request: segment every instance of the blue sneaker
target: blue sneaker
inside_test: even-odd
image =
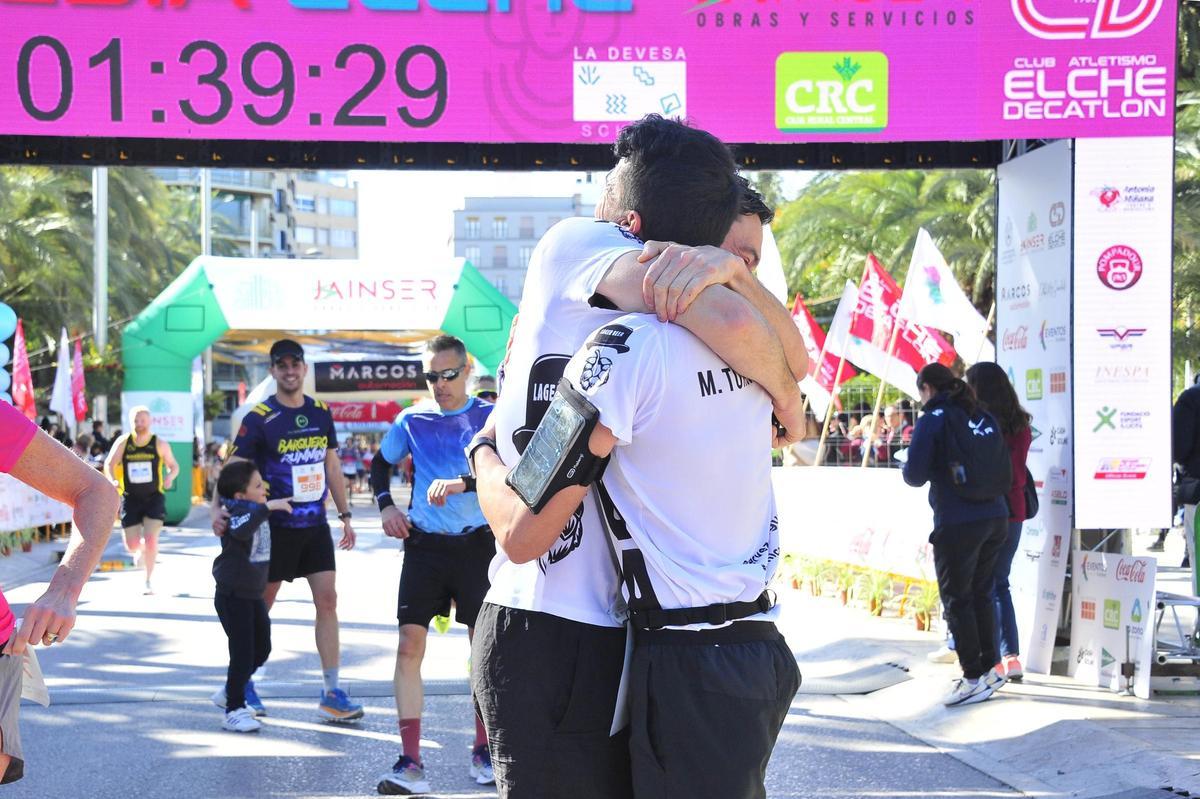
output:
[[[423,766],[407,756],[402,755],[397,761],[390,772],[383,775],[377,786],[378,793],[384,795],[416,795],[429,793],[431,789],[424,770]]]
[[[319,702],[318,715],[322,720],[337,722],[347,722],[362,718],[364,714],[363,705],[352,702],[344,690],[337,689],[323,693]]]
[[[246,705],[252,709],[256,716],[266,716],[267,712],[256,691],[253,680],[247,682],[244,693]]]

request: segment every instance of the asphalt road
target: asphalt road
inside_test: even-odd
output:
[[[48,709],[24,705],[21,720],[27,764],[27,778],[2,790],[5,799],[85,795],[91,799],[370,796],[398,754],[399,740],[390,688],[395,642],[395,595],[402,558],[397,543],[381,535],[377,517],[356,502],[360,546],[338,556],[344,685],[368,708],[362,723],[349,726],[322,724],[314,717],[321,675],[312,640],[312,608],[304,585],[285,586],[273,616],[274,652],[258,689],[271,711],[260,734],[242,735],[221,731],[221,713],[207,698],[222,683],[226,661],[225,641],[212,606],[211,564],[217,542],[205,530],[174,530],[165,534],[154,596],[142,596],[142,574],[130,571],[97,574],[83,595],[77,630],[66,644],[44,651],[42,661],[55,703]],[[1021,794],[884,723],[866,716],[837,696],[800,695],[793,705],[767,775],[769,797],[1003,797]],[[424,672],[430,686],[423,729],[423,752],[436,797],[495,797],[495,790],[475,785],[467,774],[473,725],[467,686],[469,653],[465,628],[455,627],[443,635],[431,634]],[[17,608],[42,591],[35,582],[6,593]]]

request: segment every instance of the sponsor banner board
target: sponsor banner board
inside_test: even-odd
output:
[[[1177,0],[1011,0],[539,0],[0,0],[0,135],[295,141],[609,143],[623,125],[648,113],[686,117],[729,142],[990,140],[1172,134]]]
[[[139,405],[149,408],[151,416],[151,431],[166,441],[191,445],[194,437],[193,402],[192,394],[188,392],[154,391],[122,391],[122,407],[127,417],[130,409]]]
[[[781,551],[840,562],[928,581],[936,581],[932,550],[928,537],[933,528],[932,513],[927,497],[927,488],[915,489],[905,484],[899,469],[855,469],[831,467],[782,467],[771,470],[780,526]],[[846,498],[843,503],[830,498]]]
[[[48,497],[7,474],[0,474],[0,532],[9,532],[37,526],[70,522],[72,518],[71,508]]]
[[[1173,139],[1165,138],[1078,140],[1075,144],[1074,380],[1077,523],[1078,528],[1170,527],[1171,523],[1171,375]]]
[[[281,261],[206,257],[204,270],[230,329],[295,329],[299,322],[307,330],[346,329],[346,320],[353,318],[356,330],[439,330],[443,324],[464,259],[455,259],[449,267],[412,266],[401,262],[310,260]]]
[[[342,392],[420,390],[427,388],[424,381],[422,361],[416,359],[400,360],[325,361],[313,363],[315,390],[319,392],[337,393]],[[346,403],[353,405],[364,405],[368,403]]]
[[[1152,558],[1075,550],[1073,554],[1073,592],[1071,638],[1068,672],[1075,680],[1117,691],[1127,688],[1121,673],[1121,664],[1127,661],[1135,663],[1134,694],[1143,699],[1149,699],[1151,668],[1154,651],[1154,621],[1156,590],[1156,560]]]
[[[1071,272],[1070,249],[1073,210],[1071,144],[1065,141],[1052,144],[998,166],[997,312],[996,317],[997,362],[1005,369],[1023,406],[1032,414],[1032,440],[1027,460],[1040,500],[1039,516],[1024,523],[1018,552],[1014,558],[1010,580],[1022,651],[1027,669],[1048,674],[1051,664],[1072,529],[1073,495],[1070,476],[1073,470],[1071,380]]]
[[[328,403],[334,423],[356,424],[381,422],[388,426],[396,418],[403,409],[400,403],[392,401],[360,402],[348,402],[334,401]]]

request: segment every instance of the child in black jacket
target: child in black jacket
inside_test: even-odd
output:
[[[222,550],[215,560],[212,571],[216,582],[215,608],[228,638],[230,659],[225,686],[214,695],[214,701],[225,708],[224,729],[237,732],[253,732],[262,728],[253,711],[247,707],[248,688],[252,691],[251,674],[267,661],[271,648],[269,616],[263,597],[268,575],[271,541],[267,519],[270,511],[291,511],[290,499],[267,500],[267,488],[255,465],[247,461],[236,461],[225,466],[219,475],[217,489],[222,504],[230,514],[229,526],[221,541]],[[255,695],[253,704],[259,704]]]

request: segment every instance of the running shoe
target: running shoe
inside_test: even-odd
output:
[[[322,694],[318,708],[318,715],[323,720],[337,722],[348,722],[362,718],[364,714],[362,705],[351,701],[346,692],[341,689],[335,689]]]
[[[470,775],[479,785],[488,785],[495,784],[495,780],[488,745],[484,744],[473,748]]]
[[[143,595],[153,595],[154,591],[150,580],[146,580],[144,588]]]
[[[943,698],[942,703],[948,707],[966,704],[987,689],[986,683],[982,680],[972,680],[964,677],[955,681],[949,693]]]
[[[391,771],[383,776],[377,786],[378,793],[384,795],[412,795],[429,793],[431,789],[429,783],[426,778],[423,766],[406,755],[402,755],[396,762]]]
[[[246,685],[244,695],[246,705],[251,708],[256,716],[266,716],[267,712],[265,707],[257,694],[253,681],[249,680]]]
[[[932,663],[953,663],[957,662],[957,656],[956,651],[944,645],[937,650],[927,654],[927,660]]]
[[[261,723],[256,720],[251,710],[246,707],[241,707],[226,713],[222,726],[224,730],[244,733],[255,732],[261,729]]]
[[[265,707],[263,709],[254,690],[253,692],[252,684],[248,684],[245,695],[246,700],[246,704],[256,716],[261,715],[266,715]],[[222,686],[215,691],[210,697],[213,704],[225,711],[227,705],[227,698],[224,686]],[[250,701],[252,696],[254,701]]]
[[[999,663],[979,679],[992,689],[992,694],[1001,688],[1008,681],[1002,663]]]
[[[1014,655],[1004,657],[1003,662],[1006,677],[1008,681],[1019,682],[1023,680],[1023,668],[1018,656]]]

